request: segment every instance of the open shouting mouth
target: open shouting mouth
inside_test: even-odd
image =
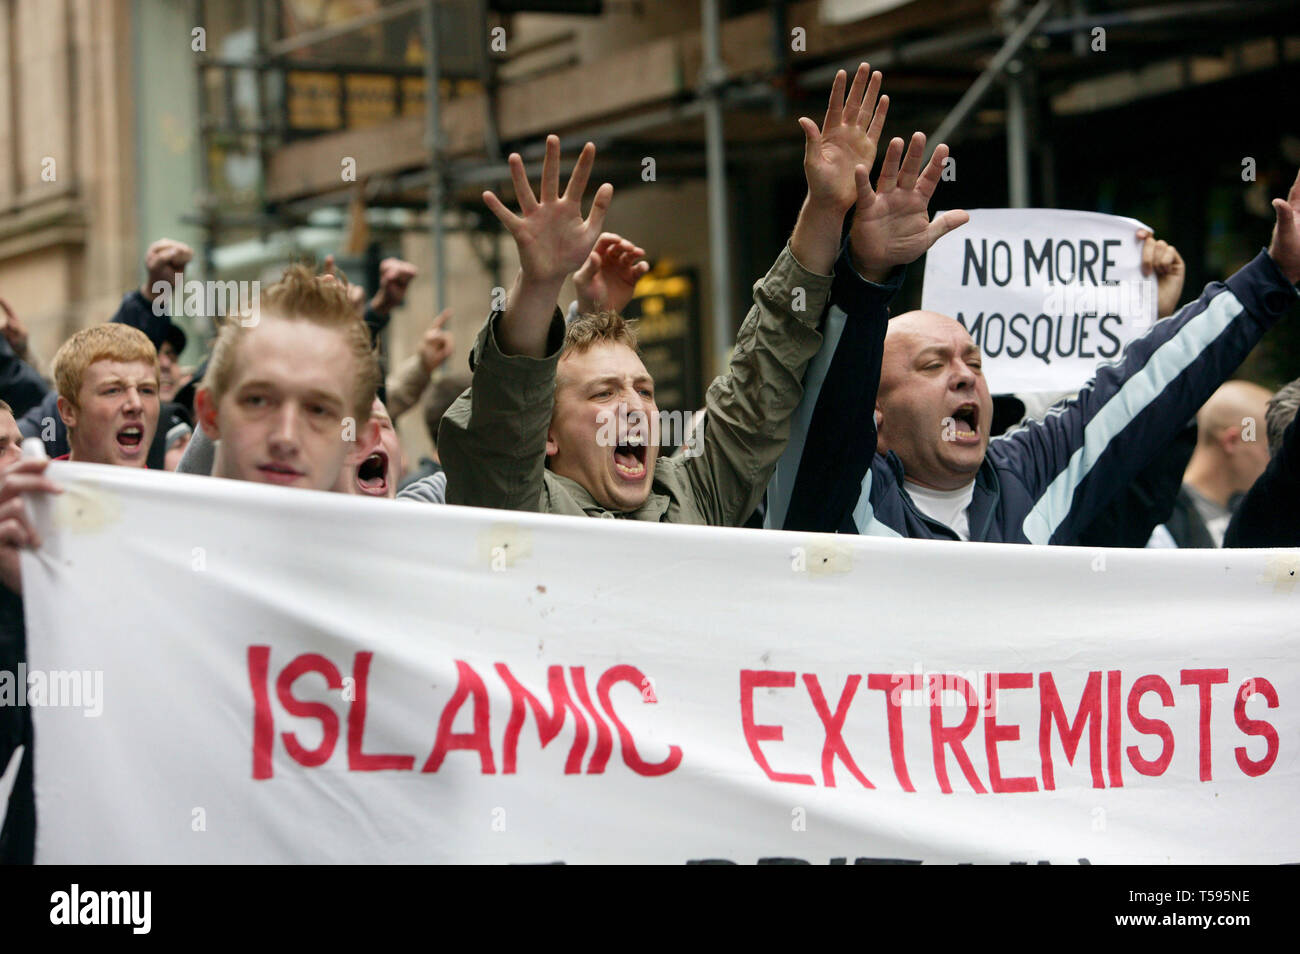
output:
[[[380,497],[386,497],[389,489],[388,476],[389,457],[384,450],[377,450],[366,458],[358,467],[356,481],[358,493]]]
[[[137,456],[144,448],[143,442],[144,434],[143,424],[138,423],[130,423],[125,425],[117,431],[115,436],[118,447],[124,456],[130,457]]]
[[[616,472],[623,480],[630,482],[638,482],[646,476],[647,470],[646,462],[647,456],[647,446],[643,443],[620,443],[613,450],[614,463]]]
[[[951,416],[953,423],[952,439],[958,443],[979,443],[980,410],[977,404],[969,402],[961,405],[952,412]]]

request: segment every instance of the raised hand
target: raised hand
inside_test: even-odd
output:
[[[1300,173],[1299,171],[1286,199],[1275,198],[1271,201],[1277,218],[1268,252],[1288,280],[1294,284],[1300,283]]]
[[[606,310],[621,312],[631,299],[636,283],[651,268],[647,262],[637,260],[645,258],[645,250],[616,234],[607,232],[601,234],[594,248],[580,269],[573,275],[580,313]]]
[[[359,319],[363,318],[365,311],[364,289],[359,285],[355,285],[347,282],[345,277],[336,271],[336,264],[333,254],[328,254],[325,259],[319,275],[322,280],[339,284],[345,289],[349,301]]]
[[[410,263],[394,257],[390,257],[380,262],[379,287],[371,301],[371,308],[381,314],[386,314],[393,308],[402,304],[409,285],[418,273],[417,267]]]
[[[850,229],[850,251],[854,266],[862,276],[872,281],[883,281],[895,266],[909,264],[926,252],[941,236],[969,221],[969,214],[960,210],[948,211],[931,222],[928,211],[929,202],[939,183],[948,148],[940,143],[923,172],[921,168],[926,136],[916,131],[904,157],[902,138],[895,138],[889,143],[875,189],[871,187],[868,169],[860,164],[856,169],[857,207]]]
[[[584,194],[595,158],[595,147],[591,142],[586,144],[574,168],[563,195],[559,195],[560,146],[558,136],[550,135],[547,139],[542,171],[540,200],[534,193],[526,177],[522,158],[516,153],[509,156],[509,164],[521,215],[513,214],[493,192],[483,192],[483,201],[515,239],[525,280],[539,283],[560,282],[584,264],[597,241],[612,197],[613,187],[606,182],[597,189],[588,217],[584,219],[581,211]]]
[[[419,352],[423,366],[430,374],[444,363],[454,351],[454,335],[443,328],[452,315],[452,309],[448,308],[439,313],[425,332],[419,347]]]
[[[0,333],[8,343],[15,354],[19,357],[25,359],[27,355],[28,333],[23,322],[4,299],[0,298]]]
[[[146,251],[145,266],[148,277],[141,289],[141,293],[146,300],[152,302],[161,292],[154,289],[159,283],[172,287],[177,276],[193,258],[193,251],[186,243],[164,238],[153,242]]]
[[[1143,242],[1141,270],[1143,275],[1155,274],[1157,279],[1157,317],[1162,318],[1172,315],[1177,308],[1185,280],[1185,264],[1176,248],[1164,240],[1156,240],[1150,230],[1138,229],[1137,238]]]
[[[853,172],[857,164],[872,168],[877,152],[877,146],[889,105],[889,96],[878,96],[883,77],[879,71],[872,73],[867,63],[861,63],[845,97],[846,72],[842,70],[837,73],[832,86],[827,110],[821,129],[808,117],[800,118],[799,123],[805,134],[804,168],[809,188],[809,200],[814,203],[826,203],[839,209],[843,215],[858,198]]]

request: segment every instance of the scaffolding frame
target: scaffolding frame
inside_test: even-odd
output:
[[[985,0],[986,16],[920,35],[915,30],[814,61],[799,69],[788,52],[788,5],[772,0],[767,4],[773,67],[757,74],[731,75],[722,56],[724,25],[718,0],[700,0],[700,66],[697,86],[676,99],[623,117],[573,121],[557,130],[566,151],[592,140],[603,150],[652,132],[702,120],[704,142],[683,149],[688,165],[701,165],[707,183],[714,363],[720,365],[731,348],[733,285],[729,236],[726,118],[739,112],[766,108],[772,116],[791,118],[791,105],[804,95],[823,93],[835,71],[865,60],[875,68],[917,73],[918,98],[948,100],[954,77],[967,85],[935,125],[928,147],[969,135],[978,123],[977,110],[998,84],[1003,87],[1009,197],[1013,207],[1031,202],[1031,117],[1044,106],[1037,81],[1037,45],[1070,36],[1076,62],[1086,60],[1091,30],[1131,31],[1175,27],[1190,31],[1194,48],[1223,49],[1227,40],[1272,37],[1280,43],[1278,19],[1291,9],[1291,0],[1256,0],[1249,23],[1229,25],[1240,5],[1226,0],[1150,0],[1143,6],[1100,10],[1095,0]],[[272,138],[285,136],[284,121],[267,115],[267,76],[287,68],[284,54],[418,11],[426,57],[422,70],[398,69],[400,75],[422,74],[425,81],[424,158],[419,168],[378,172],[370,186],[371,200],[423,207],[433,245],[435,306],[440,311],[446,300],[445,238],[448,231],[468,228],[500,233],[465,190],[510,180],[497,119],[499,87],[492,58],[485,58],[480,81],[483,87],[483,146],[472,155],[450,156],[444,136],[436,10],[439,0],[401,0],[348,22],[267,43],[265,2],[254,3],[257,50],[242,61],[200,56],[199,111],[203,150],[200,211],[207,265],[225,230],[253,225],[265,229],[302,224],[315,208],[345,206],[351,198],[347,191],[325,191],[272,201],[265,191]],[[261,166],[259,212],[252,217],[230,215],[215,206],[207,162],[210,137],[217,133],[253,136]],[[251,128],[226,128],[207,115],[207,70],[253,70],[256,80],[259,121]],[[1136,55],[1117,54],[1102,64],[1102,74],[1132,70],[1145,54],[1177,56],[1176,48],[1164,49],[1158,40],[1138,44]],[[523,157],[530,176],[536,176],[545,145],[535,136],[509,143]],[[793,133],[746,149],[789,150]],[[196,23],[205,24],[205,0],[190,0]],[[1052,63],[1054,84],[1071,73],[1068,63]],[[478,18],[486,30],[489,0],[478,0]],[[347,64],[312,64],[311,70],[346,70]],[[447,224],[453,210],[459,221]]]

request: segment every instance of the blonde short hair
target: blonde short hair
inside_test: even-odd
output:
[[[570,353],[583,353],[595,345],[603,343],[623,343],[639,355],[637,336],[635,323],[626,319],[616,311],[599,311],[581,315],[567,325],[560,358]]]
[[[280,280],[262,292],[259,301],[259,314],[269,313],[282,319],[306,321],[316,326],[336,331],[343,337],[354,358],[357,371],[352,387],[352,408],[357,421],[367,421],[382,377],[367,325],[357,314],[347,295],[346,285],[320,276],[307,266],[298,264],[288,267]],[[252,329],[232,315],[219,332],[202,385],[218,405],[233,380],[239,341]]]
[[[137,328],[121,323],[106,323],[83,329],[64,342],[52,360],[52,373],[58,395],[78,408],[78,397],[86,369],[98,361],[107,360],[123,362],[140,361],[152,366],[156,376],[160,373],[157,352],[149,338]]]

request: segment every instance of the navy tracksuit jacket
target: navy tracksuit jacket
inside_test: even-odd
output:
[[[1130,343],[1114,361],[1103,364],[1075,398],[1057,405],[1044,418],[991,440],[967,511],[971,541],[1053,544],[1072,542],[1163,448],[1240,364],[1264,334],[1297,300],[1297,291],[1264,251],[1226,281],[1208,284],[1201,296]],[[953,530],[923,515],[903,487],[904,469],[896,454],[877,454],[874,412],[888,314],[887,305],[902,276],[878,287],[839,265],[825,324],[825,340],[805,379],[805,396],[795,415],[791,440],[768,489],[768,526],[803,531],[859,533],[913,538],[958,539]]]

